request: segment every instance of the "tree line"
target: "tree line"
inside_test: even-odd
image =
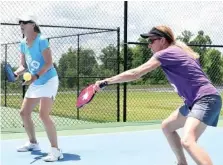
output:
[[[60,59],[58,64],[54,64],[58,72],[60,79],[60,86],[64,88],[75,88],[78,84],[84,86],[97,80],[101,78],[108,77],[118,74],[118,67],[120,68],[120,72],[123,72],[124,64],[124,52],[123,45],[121,45],[120,57],[117,57],[117,45],[109,45],[102,49],[98,56],[92,49],[82,48],[82,46],[79,50],[75,49],[69,48],[67,52],[63,54]],[[223,85],[223,57],[221,52],[215,48],[210,48],[203,46],[192,46],[191,48],[200,55],[200,63],[205,73],[209,77],[213,84],[218,85]],[[152,52],[144,45],[137,45],[128,47],[127,62],[127,69],[134,68],[146,62],[150,58],[152,57]],[[212,44],[210,37],[201,30],[195,35],[186,30],[181,33],[181,35],[177,36],[177,40],[183,41],[187,44],[194,44],[203,45]],[[169,84],[161,68],[159,68],[145,75],[140,79],[131,83],[132,85],[161,84]],[[1,64],[1,80],[5,79],[5,75],[2,63]],[[7,87],[12,88],[16,88],[16,85],[10,84],[8,82]],[[147,41],[145,39],[139,38],[138,41],[143,43]],[[4,81],[1,81],[1,88],[4,89]]]

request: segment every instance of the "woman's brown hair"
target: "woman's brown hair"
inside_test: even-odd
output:
[[[35,24],[34,29],[35,32],[40,33],[41,33],[39,26]]]
[[[172,29],[167,26],[162,25],[160,26],[159,26],[154,27],[160,31],[164,32],[165,34],[169,36],[169,38],[167,38],[168,43],[172,45],[174,45],[182,49],[190,56],[195,59],[198,59],[199,58],[199,54],[195,52],[187,45],[183,42],[175,39]]]

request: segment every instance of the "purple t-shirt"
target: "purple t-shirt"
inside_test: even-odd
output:
[[[154,54],[155,59],[156,58],[160,61],[162,69],[163,69],[167,78],[175,90],[188,106],[192,106],[194,102],[195,101],[203,96],[213,94],[217,94],[217,90],[216,89],[209,80],[205,74],[202,70],[200,66],[199,61],[194,59],[188,55],[181,48],[174,46],[173,46],[166,49],[160,51]]]

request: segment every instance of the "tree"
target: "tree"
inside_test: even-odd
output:
[[[198,30],[198,35],[189,43],[192,44],[196,44],[201,45],[212,44],[212,42],[209,36],[208,35],[204,35],[204,31],[200,30],[199,32]],[[200,63],[202,68],[206,70],[206,65],[204,64],[206,64],[208,59],[205,58],[205,54],[208,48],[205,46],[197,46],[195,47],[195,46],[191,48],[196,52],[199,53],[200,57]]]
[[[5,72],[3,62],[1,62],[1,89],[5,89]]]
[[[185,30],[180,34],[183,36],[178,36],[176,39],[181,41],[187,44],[190,42],[193,35],[190,31],[186,30]]]
[[[94,74],[94,73],[93,69],[95,65],[99,65],[98,64],[96,60],[96,56],[93,50],[89,49],[82,49],[81,47],[79,57],[79,68],[80,74],[82,74],[84,76],[93,76]],[[75,53],[77,54],[77,50]]]
[[[58,74],[60,78],[61,86],[64,87],[73,87],[75,83],[75,79],[74,78],[76,75],[76,71],[77,67],[76,64],[77,58],[74,50],[71,49],[73,48],[69,48],[67,53],[63,54],[59,61],[58,70]]]
[[[100,56],[101,62],[102,60],[101,71],[108,70],[110,70],[110,74],[114,75],[115,74],[117,73],[117,65],[119,65],[119,63],[117,57],[117,47],[113,46],[115,45],[110,44],[110,45],[102,49],[101,53],[103,53]]]
[[[152,54],[151,49],[148,49],[148,47],[144,45],[136,45],[134,49],[133,50],[133,59],[132,63],[133,67],[136,67],[148,61],[152,56]],[[138,39],[138,40],[141,44],[142,43],[148,42],[144,39],[140,39],[142,38]]]
[[[77,67],[78,63],[77,50],[73,50],[72,48],[69,48],[67,53],[63,54],[60,60],[59,61],[58,69],[58,73],[60,77],[62,87],[66,87],[70,88],[74,87],[77,82]],[[90,49],[86,49],[80,48],[79,57],[79,76],[90,76],[94,73],[93,69],[95,65],[98,65],[96,60],[94,51]]]
[[[206,54],[208,59],[210,59],[210,61],[207,67],[207,72],[208,76],[213,83],[216,84],[222,84],[223,78],[223,61],[222,59],[221,52],[215,49],[209,49],[207,53]]]
[[[127,49],[127,68],[126,66],[127,69],[126,70],[132,69],[133,67],[133,60],[134,56],[133,58],[134,55],[133,48],[132,48],[128,46]],[[121,70],[124,71],[124,43],[121,48],[120,57]]]

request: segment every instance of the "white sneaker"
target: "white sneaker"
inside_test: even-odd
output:
[[[42,159],[47,162],[52,162],[63,159],[63,155],[61,149],[58,149],[53,147],[52,146],[51,151],[47,156]]]
[[[18,148],[17,149],[18,152],[22,152],[33,151],[39,151],[40,149],[39,144],[37,143],[33,143],[27,142],[26,144]]]

